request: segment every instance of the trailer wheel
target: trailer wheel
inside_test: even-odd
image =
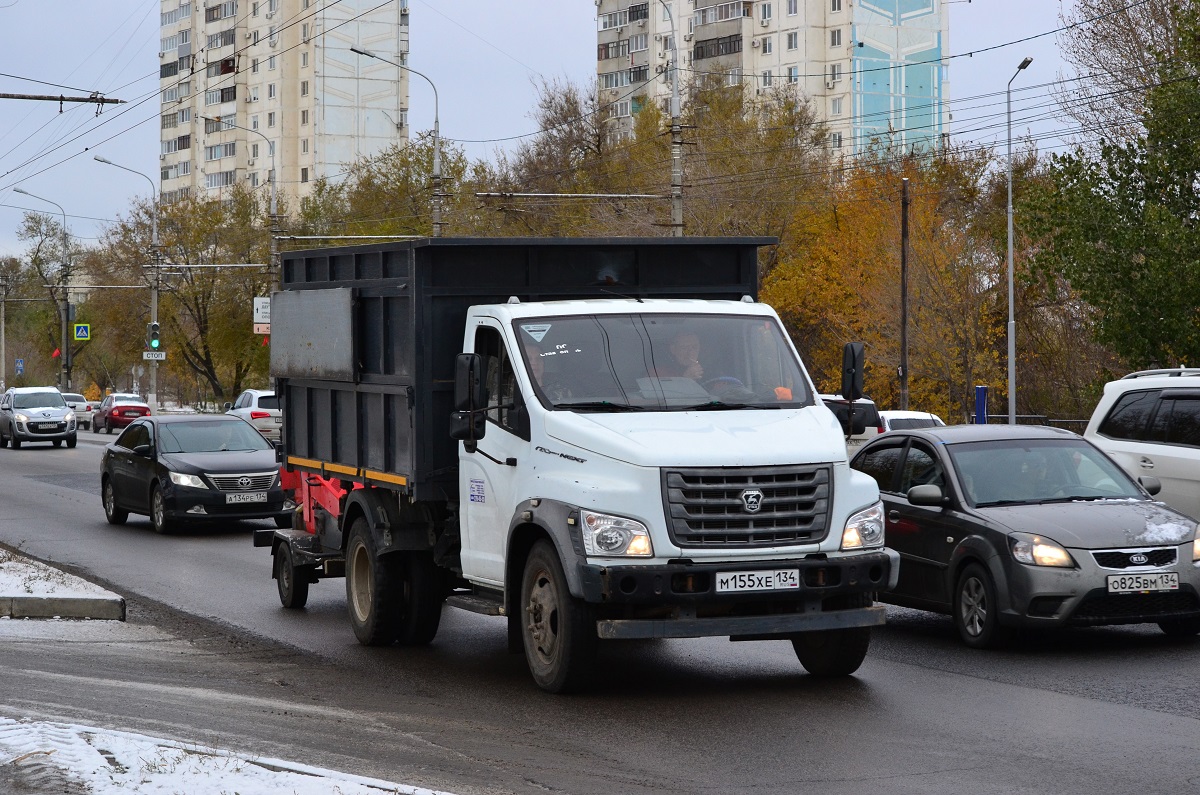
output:
[[[820,631],[802,633],[792,639],[793,648],[800,663],[810,674],[823,677],[847,676],[854,673],[861,665],[866,656],[870,641],[870,627]]]
[[[391,644],[396,640],[400,613],[396,608],[401,596],[402,576],[398,570],[397,559],[393,556],[382,558],[378,555],[374,538],[365,518],[360,516],[352,523],[346,553],[346,584],[350,621],[355,634],[361,644],[375,646]]]
[[[280,543],[276,549],[274,562],[278,593],[283,608],[296,609],[303,608],[307,601],[310,583],[309,574],[306,567],[295,567],[294,556],[288,543]]]
[[[398,623],[397,641],[402,645],[411,646],[428,645],[436,636],[440,623],[443,599],[441,573],[429,552],[400,553],[404,559],[403,569],[406,575],[402,587],[400,610],[402,616]]]
[[[594,663],[598,639],[591,610],[587,605],[571,596],[556,550],[549,541],[541,540],[534,545],[524,567],[521,592],[522,637],[527,663],[536,684],[547,692],[562,693],[578,690],[589,680]]]

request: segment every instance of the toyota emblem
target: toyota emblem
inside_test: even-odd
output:
[[[761,510],[763,498],[763,493],[757,489],[747,489],[742,492],[740,496],[746,512],[751,513],[756,513]]]
[[[1141,552],[1131,554],[1129,558],[1130,562],[1135,565],[1146,565],[1149,561],[1148,556]]]
[[[252,479],[247,476],[243,476],[238,479],[237,483],[241,488],[245,489],[250,487],[252,483]]]

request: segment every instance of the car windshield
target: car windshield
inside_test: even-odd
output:
[[[270,445],[257,430],[243,420],[234,418],[227,421],[200,421],[165,423],[159,425],[159,450],[164,453],[192,453],[260,450],[271,449]]]
[[[70,393],[63,393],[62,398],[69,403],[74,403],[87,402],[83,395]]]
[[[14,393],[13,408],[20,409],[26,409],[60,407],[64,407],[66,404],[62,394],[56,391],[42,391],[27,393]]]
[[[113,403],[142,403],[144,402],[139,395],[127,394],[119,394],[115,393],[109,396],[112,398]]]
[[[258,406],[260,409],[271,410],[275,410],[280,409],[279,400],[278,396],[274,395],[261,395],[258,399]]]
[[[1127,475],[1105,455],[1083,439],[994,440],[946,445],[961,486],[973,507],[1105,499],[1144,499],[1142,493]]]
[[[777,322],[761,315],[647,314],[544,317],[514,321],[515,331],[521,343],[521,356],[544,406],[586,412],[623,411],[661,411],[789,408],[812,404],[811,387]]]

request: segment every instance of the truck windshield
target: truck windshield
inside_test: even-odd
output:
[[[598,315],[527,318],[513,321],[522,357],[543,406],[578,411],[773,409],[813,404],[809,382],[777,323],[770,318],[754,315],[666,314]]]

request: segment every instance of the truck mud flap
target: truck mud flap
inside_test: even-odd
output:
[[[880,604],[872,607],[836,611],[759,616],[743,616],[654,620],[602,620],[597,622],[597,632],[600,639],[691,638],[728,636],[733,640],[781,639],[803,632],[878,626],[886,623],[886,608]]]

